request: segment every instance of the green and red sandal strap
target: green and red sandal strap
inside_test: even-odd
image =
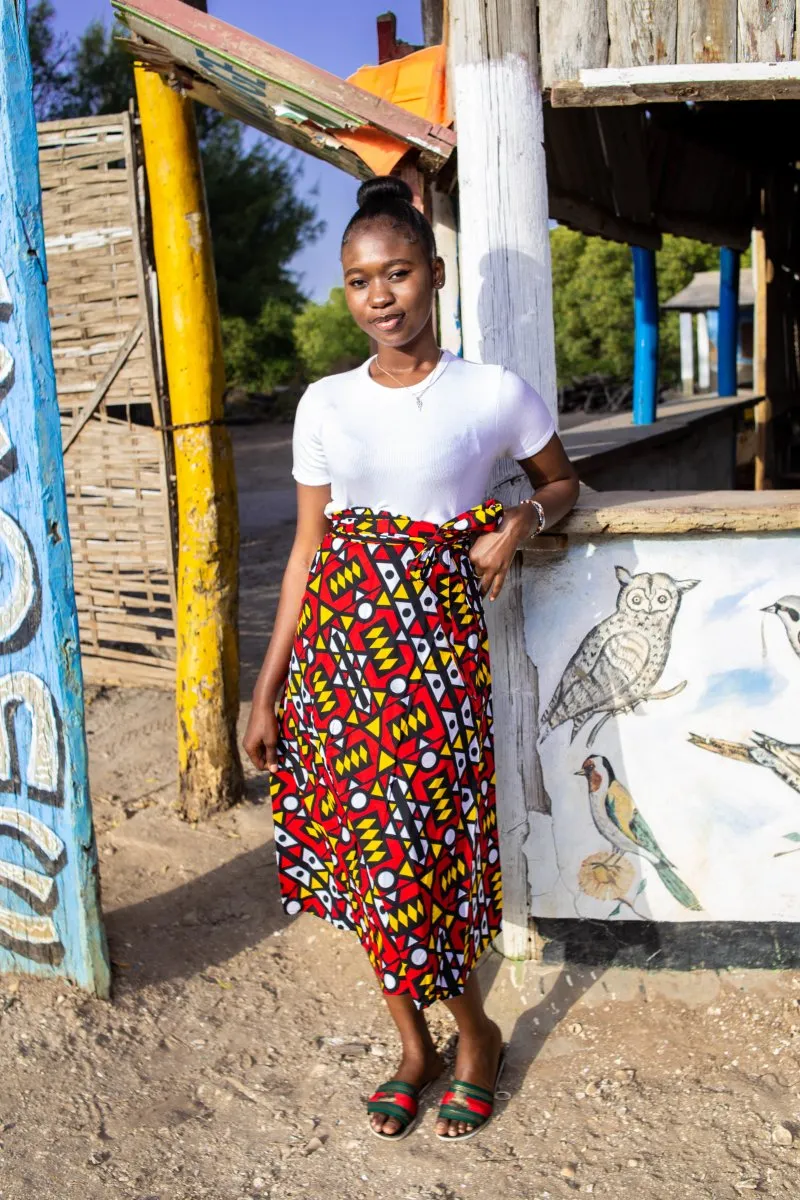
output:
[[[438,1114],[439,1119],[462,1122],[477,1127],[485,1123],[493,1113],[494,1105],[494,1091],[457,1079],[453,1079],[442,1099]]]
[[[392,1137],[406,1129],[416,1116],[419,1102],[419,1089],[401,1080],[390,1080],[380,1086],[368,1099],[367,1110],[368,1114],[379,1113],[395,1118],[400,1123],[401,1129],[394,1134],[381,1136]]]

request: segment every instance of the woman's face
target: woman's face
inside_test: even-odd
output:
[[[412,240],[407,226],[394,226],[392,219],[380,217],[357,225],[342,250],[345,291],[350,312],[359,327],[380,345],[402,347],[414,341],[427,327],[431,319],[434,291],[444,283],[444,263],[438,258],[432,263],[427,259],[422,242]]]

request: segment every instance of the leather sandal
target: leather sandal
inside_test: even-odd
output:
[[[472,1126],[467,1132],[455,1135],[437,1133],[437,1137],[442,1141],[455,1142],[470,1139],[488,1125],[494,1113],[495,1094],[505,1065],[507,1048],[505,1044],[501,1047],[493,1090],[489,1090],[462,1080],[452,1079],[449,1087],[442,1098],[437,1119],[462,1122]]]
[[[429,1083],[419,1088],[400,1080],[390,1080],[380,1086],[369,1098],[367,1104],[367,1114],[380,1113],[389,1116],[400,1122],[400,1129],[390,1134],[386,1134],[369,1124],[370,1131],[381,1140],[394,1141],[401,1140],[408,1136],[417,1125],[419,1117],[419,1105],[422,1098],[433,1084]]]

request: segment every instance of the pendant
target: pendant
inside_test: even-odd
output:
[[[416,404],[419,411],[421,411],[423,402],[422,403],[422,398],[418,396],[417,398],[416,396]]]

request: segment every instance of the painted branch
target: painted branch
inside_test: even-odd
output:
[[[0,483],[0,538],[3,542],[3,597],[0,607],[0,789],[5,795],[0,813],[0,884],[22,898],[9,907],[0,902],[0,971],[65,976],[99,995],[108,996],[110,978],[107,952],[100,919],[85,740],[82,679],[60,431],[48,317],[40,187],[25,4],[15,0],[0,0],[0,349],[0,369],[5,362],[0,430],[5,470]],[[42,897],[47,895],[47,915],[42,915]]]
[[[200,162],[191,101],[171,90],[158,76],[136,67],[136,83],[144,143],[172,424],[202,423],[174,431],[178,515],[177,706],[181,806],[186,816],[195,820],[240,799],[243,777],[235,738],[238,707],[238,525],[232,445],[226,427],[204,423],[222,418],[223,367],[215,282]]]

